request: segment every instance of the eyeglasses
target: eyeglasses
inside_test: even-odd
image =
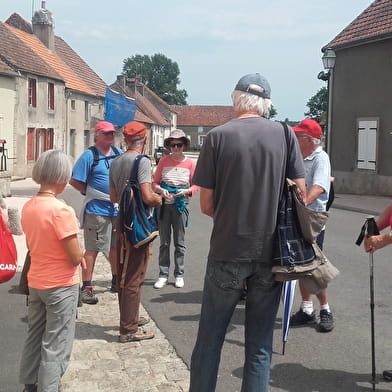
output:
[[[104,131],[102,132],[103,131],[95,133],[98,135],[106,135],[106,136],[108,135],[113,136],[115,132],[113,131]]]
[[[174,144],[170,144],[171,149],[172,148],[176,147],[179,148],[183,147],[184,143],[172,143]]]

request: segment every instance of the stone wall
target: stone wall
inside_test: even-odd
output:
[[[11,172],[9,171],[0,171],[0,192],[1,196],[6,197],[12,196],[11,195],[11,191],[10,187],[11,181]]]

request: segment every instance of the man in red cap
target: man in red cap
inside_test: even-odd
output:
[[[331,178],[331,172],[330,161],[327,153],[322,148],[321,144],[322,130],[319,124],[312,119],[306,118],[300,122],[298,126],[292,127],[295,133],[304,159],[306,188],[306,204],[308,208],[319,211],[325,211],[327,205],[330,188]],[[312,296],[304,286],[303,282],[299,279],[299,285],[302,299],[301,308],[290,318],[290,325],[294,326],[312,324],[316,323],[316,314],[313,308]],[[321,332],[330,332],[334,327],[334,323],[333,316],[328,303],[326,288],[317,295],[320,305],[320,309],[318,329]],[[323,247],[325,227],[317,238],[317,243],[321,250]]]
[[[119,342],[123,343],[154,338],[154,333],[146,331],[142,326],[148,323],[150,319],[143,317],[139,317],[139,310],[141,294],[141,286],[144,280],[149,256],[147,247],[135,248],[119,235],[117,239],[117,264],[119,280],[118,293],[120,315]],[[145,125],[136,121],[125,124],[123,133],[127,148],[126,152],[114,160],[110,168],[109,178],[110,186],[110,197],[112,202],[118,203],[122,193],[130,177],[135,159],[139,154],[143,154],[147,132]],[[143,200],[146,205],[152,207],[158,207],[163,203],[160,196],[152,191],[151,185],[152,179],[152,168],[150,158],[141,158],[138,170],[138,179]],[[122,248],[126,250],[124,255]]]
[[[113,159],[123,151],[113,146],[115,129],[112,123],[105,121],[101,121],[96,124],[94,131],[94,139],[95,145],[86,150],[79,158],[74,166],[70,185],[82,193],[85,197],[80,216],[80,223],[84,231],[86,269],[82,270],[82,276],[83,284],[81,294],[82,303],[95,304],[99,301],[93,290],[92,279],[95,262],[98,252],[103,252],[110,262],[112,274],[111,291],[117,291],[116,276],[115,227],[115,218],[117,214],[117,207],[110,201],[109,192],[109,167]]]

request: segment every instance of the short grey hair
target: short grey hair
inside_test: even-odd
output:
[[[317,138],[314,138],[312,137],[313,144],[318,145],[322,144],[321,143],[321,140]]]
[[[234,90],[231,95],[234,111],[237,113],[243,113],[251,111],[257,112],[260,116],[264,117],[268,117],[272,105],[272,101],[267,98],[263,98],[253,94],[237,90]]]
[[[59,150],[48,150],[43,153],[39,157],[34,166],[32,172],[32,178],[36,183],[41,184],[67,184],[71,178],[72,170],[72,164],[70,159],[68,155],[63,152]]]

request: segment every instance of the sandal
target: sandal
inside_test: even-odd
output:
[[[140,341],[154,338],[154,333],[145,331],[143,328],[137,328],[139,329],[135,332],[122,335],[120,334],[118,339],[120,343],[123,343]]]
[[[147,324],[150,322],[150,318],[148,317],[141,316],[140,318],[139,316],[138,325],[139,327]]]

